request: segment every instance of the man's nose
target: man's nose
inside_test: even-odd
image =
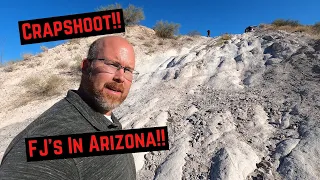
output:
[[[114,79],[118,81],[123,82],[125,80],[124,73],[124,69],[122,68],[120,69],[119,69],[115,72]]]

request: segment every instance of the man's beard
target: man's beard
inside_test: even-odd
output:
[[[114,95],[104,93],[104,88],[108,88],[120,90],[122,94],[123,92],[123,86],[120,86],[116,83],[106,83],[102,89],[94,89],[93,87],[93,93],[94,101],[96,105],[100,109],[107,112],[112,110],[119,106],[124,100],[127,97]]]
[[[105,83],[103,87],[100,88],[102,89],[96,89],[94,86],[94,85],[91,74],[89,76],[87,87],[88,92],[90,92],[91,96],[91,98],[94,104],[99,111],[104,113],[112,110],[119,106],[125,99],[127,97],[122,94],[121,95],[120,96],[104,93],[105,89],[105,88],[118,90],[119,91],[122,93],[124,92],[124,89],[123,85],[115,82],[109,83]]]

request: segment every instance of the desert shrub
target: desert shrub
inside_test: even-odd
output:
[[[64,83],[64,79],[61,78],[56,75],[52,75],[47,79],[42,79],[38,76],[33,76],[26,79],[22,84],[27,90],[28,93],[34,97],[46,97],[55,95],[59,94],[59,91],[61,87]]]
[[[78,55],[74,57],[74,61],[78,64],[82,62],[83,59],[82,56]]]
[[[107,6],[101,6],[95,10],[99,11],[105,11],[117,9],[122,9],[122,5],[118,3],[114,3],[116,4],[111,4]]]
[[[318,23],[316,23],[311,27],[317,32],[315,33],[320,33],[320,22],[316,22]]]
[[[78,55],[74,57],[74,63],[71,67],[71,71],[76,73],[80,73],[82,71],[81,67],[81,63],[83,59],[82,56]]]
[[[218,47],[216,46],[221,46],[227,42],[227,41],[231,39],[231,36],[228,34],[226,33],[220,36],[220,37],[216,42],[214,46],[215,46]]]
[[[15,67],[11,65],[7,65],[9,66],[4,67],[3,71],[6,72],[13,72],[15,69]]]
[[[171,41],[169,41],[169,45],[170,44],[172,48],[179,48],[181,44],[179,43],[180,42],[175,39],[171,39]]]
[[[37,76],[34,76],[30,77],[26,79],[23,81],[22,86],[28,89],[32,89],[32,86],[34,86],[34,84],[38,83],[40,80],[41,79]]]
[[[221,46],[226,42],[220,38],[216,41],[216,42],[214,46],[217,47]]]
[[[177,33],[174,37],[173,39],[178,40],[182,38],[183,36],[184,35],[180,34]],[[177,32],[178,32],[178,31],[177,30]]]
[[[71,44],[80,44],[80,38],[74,38],[72,39],[71,39],[68,41],[70,45]]]
[[[195,30],[192,30],[194,31],[189,31],[191,32],[187,33],[187,35],[192,37],[197,36],[201,36],[201,33],[199,31]]]
[[[274,21],[273,20],[272,25],[280,27],[278,26],[290,26],[294,27],[302,25],[298,22],[300,21],[294,20],[288,20],[290,19],[286,20],[282,19],[278,19]]]
[[[44,56],[43,53],[40,53],[35,56],[37,57],[43,57]]]
[[[70,44],[67,48],[68,51],[71,51],[72,50],[72,46]]]
[[[313,25],[305,25],[299,24],[299,22],[298,21],[286,20],[277,20],[273,22],[273,24],[268,25],[270,24],[265,25],[264,29],[269,30],[282,30],[291,33],[301,32],[306,34],[311,35],[311,37],[318,39],[320,38],[320,22],[318,22]]]
[[[189,37],[184,40],[188,41],[193,41],[193,39]]]
[[[262,23],[257,26],[262,29],[267,27],[269,25],[267,24]]]
[[[27,67],[29,68],[33,68],[37,65],[34,63],[28,63]]]
[[[40,48],[43,52],[47,52],[48,50],[49,49],[45,46],[41,46]]]
[[[156,50],[154,49],[149,49],[148,52],[145,53],[148,55],[150,55],[156,52]]]
[[[161,39],[158,43],[158,45],[164,45],[164,41],[162,40]]]
[[[61,69],[66,69],[68,67],[68,63],[64,61],[59,62],[56,66],[56,68]]]
[[[10,60],[8,61],[7,61],[6,65],[13,65],[17,63],[17,61],[15,60]]]
[[[128,7],[123,9],[123,14],[124,22],[126,26],[138,25],[140,22],[140,21],[145,19],[145,16],[142,8],[134,6],[135,5],[129,4]],[[102,11],[118,9],[122,9],[122,8],[121,4],[116,3],[103,7],[105,6],[101,6],[95,10],[99,11]]]
[[[61,51],[60,49],[56,48],[54,50],[55,53],[59,54]]]
[[[230,35],[226,33],[227,34],[223,34],[221,37],[222,40],[226,41],[231,39],[231,36]]]
[[[145,42],[141,45],[143,45],[147,47],[152,47],[153,43],[152,45],[152,42],[148,41],[149,42]]]
[[[24,61],[25,60],[30,60],[31,59],[33,55],[30,53],[26,53],[22,55]]]
[[[173,38],[175,34],[177,34],[180,27],[180,24],[172,23],[170,23],[166,21],[158,21],[154,27],[153,29],[154,29],[157,36],[161,38]]]
[[[138,39],[143,40],[145,40],[145,37],[143,36],[138,36]]]
[[[294,28],[293,27],[294,32],[308,32],[309,31],[309,27],[307,26],[298,26]]]

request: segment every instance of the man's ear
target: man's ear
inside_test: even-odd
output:
[[[82,62],[81,63],[81,69],[83,73],[88,74],[89,74],[90,64],[89,60],[85,58],[85,60],[84,58]]]

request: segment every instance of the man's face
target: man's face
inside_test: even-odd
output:
[[[89,76],[88,88],[90,93],[94,98],[97,105],[105,111],[109,111],[115,108],[121,104],[126,98],[129,92],[131,85],[131,81],[125,78],[124,73],[124,69],[117,70],[115,73],[111,73],[107,72],[108,67],[104,62],[99,60],[96,60],[91,63],[91,72]],[[133,48],[128,44],[122,41],[116,43],[110,42],[104,42],[106,46],[101,49],[99,55],[98,53],[98,58],[102,58],[118,63],[124,67],[134,69],[135,63]]]

